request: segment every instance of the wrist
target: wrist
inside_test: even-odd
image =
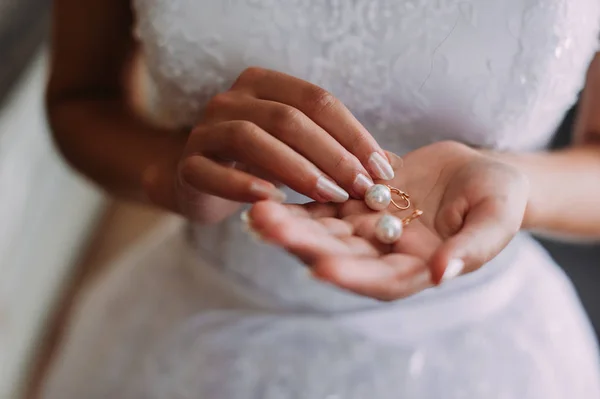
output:
[[[521,230],[532,230],[540,226],[540,202],[536,193],[537,186],[533,183],[540,177],[536,177],[535,164],[533,160],[537,154],[530,154],[508,153],[490,150],[480,150],[483,155],[494,161],[502,163],[512,168],[527,181],[527,191],[522,193],[526,198],[526,204],[521,225]]]
[[[176,192],[177,172],[178,165],[187,139],[185,135],[174,133],[158,138],[154,146],[154,151],[148,158],[141,172],[140,179],[140,185],[144,196],[147,201],[156,206],[175,212],[180,213]]]
[[[532,153],[500,153],[488,151],[483,152],[499,161],[515,167],[528,178],[530,185],[525,216],[521,228],[555,236],[583,238],[600,238],[600,214],[597,210],[598,198],[600,198],[600,147],[595,145],[584,146],[572,147],[557,151]]]

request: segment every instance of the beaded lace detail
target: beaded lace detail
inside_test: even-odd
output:
[[[423,0],[137,0],[138,24],[136,32],[143,44],[151,74],[158,87],[160,108],[168,114],[169,121],[179,125],[192,125],[211,96],[228,88],[243,69],[249,66],[267,67],[301,77],[328,89],[345,103],[386,148],[401,153],[439,139],[453,139],[474,145],[504,149],[525,149],[545,145],[567,106],[572,104],[583,82],[584,71],[597,45],[600,4],[593,0],[509,0],[503,1]]]

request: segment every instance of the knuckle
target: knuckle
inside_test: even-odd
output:
[[[228,108],[231,104],[233,99],[230,93],[224,92],[225,93],[220,93],[214,96],[207,104],[205,110],[205,116],[210,117],[219,114],[223,109]]]
[[[247,121],[242,120],[238,121],[231,122],[228,130],[230,142],[234,147],[242,148],[258,134],[258,128],[253,122]]]
[[[208,109],[212,109],[219,110],[219,109],[227,107],[231,105],[233,99],[230,93],[226,92],[223,92],[218,94],[212,98],[211,98],[206,107]]]
[[[234,87],[242,87],[249,86],[253,84],[259,80],[268,72],[264,69],[259,67],[249,67],[243,70],[234,84]]]
[[[369,141],[368,135],[363,132],[359,131],[354,134],[354,136],[351,140],[349,149],[352,153],[356,154],[360,149],[365,147],[368,145]]]
[[[305,100],[307,109],[309,109],[311,113],[315,114],[319,114],[335,106],[338,100],[330,93],[324,89],[315,86],[308,89],[306,95]]]
[[[295,108],[288,106],[280,106],[282,107],[277,107],[275,111],[273,112],[272,119],[274,127],[277,131],[296,131],[301,128],[302,120],[302,113]]]
[[[189,182],[195,180],[193,179],[197,173],[197,165],[193,156],[191,156],[180,160],[178,168],[178,174],[180,178],[184,181],[189,183]]]
[[[348,169],[348,167],[350,167],[354,170],[359,168],[354,168],[353,156],[349,155],[351,154],[345,151],[342,151],[341,153],[336,156],[333,167],[334,167],[334,170],[341,170]]]

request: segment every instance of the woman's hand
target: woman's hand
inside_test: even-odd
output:
[[[393,172],[385,153],[367,131],[338,100],[324,90],[305,81],[274,71],[252,68],[243,72],[231,89],[213,98],[207,107],[205,116],[189,137],[179,169],[180,182],[184,185],[186,204],[195,202],[190,197],[194,192],[208,194],[238,202],[253,202],[266,199],[282,200],[282,195],[272,182],[280,183],[317,201],[324,202],[345,202],[351,195],[356,198],[362,197],[374,178],[392,179]]]
[[[402,168],[396,161],[396,178],[386,183],[399,188],[410,194],[415,205],[424,211],[424,215],[404,229],[404,233],[394,245],[383,245],[374,238],[374,227],[381,214],[370,210],[362,201],[349,201],[342,205],[307,205],[304,212],[269,202],[257,204],[250,213],[251,227],[266,240],[283,247],[303,260],[313,268],[314,274],[329,282],[364,295],[386,300],[400,298],[459,274],[476,270],[497,255],[507,244],[521,227],[529,197],[529,181],[515,168],[461,144],[450,142],[442,142],[427,146],[405,155]],[[400,217],[406,217],[410,211],[400,211],[390,206],[388,212]]]
[[[529,200],[529,181],[520,170],[485,153],[455,142],[441,142],[427,146],[408,154],[404,159],[401,175],[393,184],[398,184],[410,193],[417,205],[426,212],[419,221],[439,240],[439,245],[419,254],[430,266],[434,283],[440,283],[449,264],[454,265],[464,262],[464,272],[474,271],[493,258],[507,245],[521,227]],[[412,251],[409,246],[405,245],[400,249],[408,253]],[[451,277],[453,271],[448,269]]]

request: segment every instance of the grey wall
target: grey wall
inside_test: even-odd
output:
[[[51,0],[0,0],[0,107],[2,106],[10,90],[24,71],[48,32],[48,18],[51,4]]]

